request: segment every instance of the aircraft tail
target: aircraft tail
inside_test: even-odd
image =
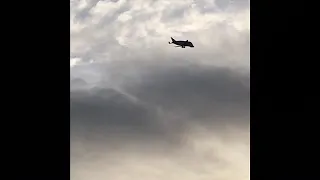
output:
[[[174,41],[176,40],[171,37],[172,42],[176,42]]]

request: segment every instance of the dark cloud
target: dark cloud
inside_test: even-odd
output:
[[[249,122],[249,77],[228,69],[204,67],[198,65],[174,66],[165,65],[147,65],[143,68],[136,70],[141,72],[139,78],[127,80],[122,88],[126,93],[120,91],[112,88],[95,88],[86,91],[80,90],[71,92],[71,121],[72,133],[80,134],[88,136],[93,136],[98,135],[104,138],[127,134],[132,138],[137,137],[137,139],[144,137],[154,140],[157,138],[171,138],[177,136],[189,123],[207,126],[220,124],[241,125],[248,126]],[[71,82],[77,85],[85,84],[83,80],[76,79]],[[121,74],[125,74],[124,70]]]
[[[87,85],[86,81],[80,78],[72,78],[71,76],[70,85],[71,87],[76,89],[84,87]]]
[[[133,133],[137,132],[142,133],[148,133],[150,134],[156,130],[156,127],[154,127],[154,121],[150,121],[154,118],[152,112],[145,107],[139,104],[133,102],[125,95],[113,89],[102,89],[98,88],[88,92],[82,91],[77,91],[71,92],[71,123],[73,130],[77,131],[80,127],[80,129],[86,128],[86,133],[95,133],[93,134],[102,133],[113,133],[119,131],[127,131]]]
[[[217,68],[213,69],[201,67],[186,66],[188,67],[173,67],[166,70],[155,70],[153,73],[143,77],[144,78],[139,85],[134,85],[130,91],[134,95],[140,99],[158,106],[160,106],[164,109],[170,111],[175,111],[175,110],[187,112],[190,117],[214,117],[237,116],[247,114],[247,110],[249,109],[249,94],[250,94],[248,85],[249,81],[249,77],[244,76],[230,70]]]

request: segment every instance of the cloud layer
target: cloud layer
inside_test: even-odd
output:
[[[210,62],[216,65],[230,65],[231,63],[235,65],[248,67],[249,62],[248,58],[249,54],[249,14],[248,3],[244,0],[220,1],[202,0],[178,0],[174,1],[164,0],[126,0],[112,1],[83,0],[79,1],[71,1],[71,58],[78,58],[83,62],[97,61],[101,62],[110,61],[121,60],[135,56],[150,56],[169,55],[173,53],[179,56],[215,56],[220,58],[211,59]],[[171,36],[177,38],[192,40],[197,48],[187,51],[179,51],[166,44]]]
[[[71,0],[71,27],[70,77],[71,91],[70,107],[71,111],[71,179],[75,180],[90,179],[94,180],[107,179],[123,180],[130,179],[191,179],[225,179],[249,179],[249,112],[250,104],[249,45],[249,2],[245,0],[226,1],[222,0],[178,0],[174,1],[164,0],[83,0],[77,1]],[[167,44],[171,37],[183,40],[187,39],[193,42],[196,48],[176,48]]]

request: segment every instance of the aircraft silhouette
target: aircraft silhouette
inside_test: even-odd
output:
[[[193,43],[187,40],[185,41],[177,41],[171,37],[172,42],[168,42],[169,44],[173,44],[178,45],[174,47],[178,47],[185,48],[187,46],[194,48],[192,47],[194,47]]]

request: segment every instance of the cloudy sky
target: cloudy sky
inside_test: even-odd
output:
[[[192,180],[249,180],[250,144],[250,111],[250,46],[250,9],[249,0],[70,0],[70,26],[71,46],[70,50],[71,118],[71,180],[164,180],[177,180],[181,179]],[[193,42],[194,48],[178,48],[168,44],[170,37],[180,40],[188,40]]]

